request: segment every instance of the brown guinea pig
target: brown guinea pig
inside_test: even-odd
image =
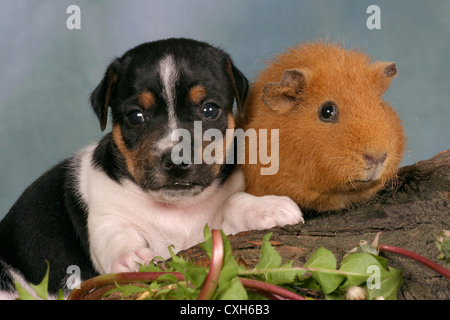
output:
[[[335,43],[320,42],[306,43],[290,48],[273,59],[252,84],[244,109],[244,114],[237,118],[239,126],[244,130],[253,129],[258,133],[264,128],[269,133],[278,128],[278,146],[271,146],[271,138],[267,139],[267,149],[279,151],[278,171],[274,174],[261,174],[261,169],[268,166],[259,161],[255,164],[244,162],[242,166],[247,184],[246,191],[255,195],[285,195],[297,202],[301,208],[322,211],[342,209],[353,203],[368,199],[384,186],[386,182],[395,177],[404,150],[405,140],[401,122],[395,112],[382,97],[397,73],[396,65],[391,62],[372,62],[369,56],[357,50],[346,50]],[[249,156],[249,148],[246,146],[246,160]]]

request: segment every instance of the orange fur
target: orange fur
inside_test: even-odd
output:
[[[154,164],[160,156],[152,149],[153,143],[152,143],[156,138],[151,135],[147,136],[140,144],[131,149],[126,145],[123,139],[122,130],[118,123],[114,123],[112,129],[113,138],[118,150],[124,158],[126,162],[128,170],[131,175],[137,182],[141,182],[146,177],[141,174],[146,170],[144,168],[149,164],[147,163]]]
[[[123,140],[122,132],[120,127],[118,124],[114,124],[112,132],[113,132],[113,137],[117,147],[120,153],[122,154],[125,159],[129,171],[132,176],[135,176],[135,171],[136,165],[135,160],[137,156],[136,153],[128,149],[125,144]]]
[[[302,207],[322,211],[333,210],[347,207],[352,203],[367,199],[376,193],[386,182],[394,177],[402,157],[405,141],[401,123],[397,115],[382,98],[396,72],[395,64],[384,62],[372,63],[367,55],[357,50],[346,50],[338,45],[326,42],[312,42],[292,47],[269,62],[267,68],[261,72],[251,87],[244,109],[246,114],[237,121],[238,126],[244,129],[279,129],[279,172],[274,175],[260,175],[261,164],[242,164],[247,183],[247,192],[256,195],[288,195]],[[333,123],[320,121],[317,109],[326,101],[333,101],[338,107],[338,120]],[[376,179],[370,180],[365,155],[381,159],[385,153],[387,158],[379,169],[381,173]],[[283,77],[285,70],[294,70],[295,77]]]
[[[154,96],[151,92],[147,91],[140,93],[138,97],[138,101],[145,109],[149,109],[150,108],[154,105],[155,101],[155,97]]]
[[[206,96],[207,94],[206,90],[203,86],[199,85],[196,85],[191,88],[189,92],[189,97],[191,101],[195,104],[200,104]]]

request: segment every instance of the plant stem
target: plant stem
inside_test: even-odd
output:
[[[212,298],[216,289],[218,284],[223,263],[224,255],[224,246],[221,231],[219,230],[211,230],[212,240],[212,254],[209,272],[203,284],[201,291],[198,296],[196,300],[207,300]]]
[[[120,273],[101,275],[90,279],[83,282],[80,286],[80,288],[72,290],[72,291],[68,297],[68,300],[78,300],[83,299],[87,295],[93,290],[100,287],[107,286],[111,284],[122,284],[136,282],[146,282],[153,281],[157,279],[161,276],[165,274],[171,274],[175,276],[178,280],[183,281],[184,277],[181,273],[175,272],[132,272],[128,273]]]
[[[238,270],[238,275],[243,276],[265,275],[266,273],[275,272],[288,272],[297,271],[301,275],[305,274],[308,272],[324,272],[338,275],[351,276],[363,276],[367,274],[359,273],[338,270],[336,269],[331,269],[311,267],[291,267],[289,268],[274,268],[264,269],[242,270]]]
[[[434,262],[420,255],[406,249],[388,245],[384,245],[383,244],[379,245],[379,250],[386,251],[396,253],[413,259],[419,262],[441,274],[448,279],[450,279],[450,270],[449,270]]]
[[[291,291],[281,287],[268,283],[252,279],[242,278],[238,278],[244,287],[248,289],[252,289],[256,290],[261,293],[267,293],[271,296],[275,295],[286,299],[295,300],[305,300],[305,298]]]

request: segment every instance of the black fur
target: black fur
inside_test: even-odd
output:
[[[126,147],[131,149],[150,136],[162,136],[164,125],[167,121],[167,109],[160,94],[161,88],[156,66],[161,57],[170,52],[175,58],[177,67],[180,71],[180,77],[177,89],[177,101],[176,110],[178,118],[183,120],[181,126],[190,128],[193,121],[201,119],[197,106],[192,105],[185,99],[190,86],[200,83],[205,84],[210,95],[223,109],[223,115],[215,121],[203,121],[203,130],[210,128],[218,128],[224,132],[227,127],[227,115],[232,113],[233,99],[236,98],[238,110],[242,110],[242,105],[248,92],[248,82],[242,73],[233,65],[229,56],[224,52],[205,43],[186,39],[169,39],[143,44],[130,50],[110,64],[103,79],[91,95],[91,104],[99,120],[102,130],[106,127],[109,106],[111,110],[113,123],[120,125],[121,130]],[[13,270],[23,275],[26,281],[36,284],[42,280],[49,262],[50,269],[49,292],[54,293],[66,286],[64,282],[68,275],[67,269],[71,264],[80,267],[82,279],[88,279],[98,274],[90,260],[87,224],[88,209],[80,197],[77,182],[79,174],[80,160],[75,156],[60,163],[44,174],[28,187],[0,223],[0,290],[10,291],[14,288],[13,279],[9,270]],[[94,152],[92,165],[104,171],[110,178],[118,183],[124,178],[134,180],[113,136],[110,132],[98,144]],[[145,126],[139,128],[127,126],[123,117],[135,102],[136,94],[143,90],[150,90],[155,93],[155,107],[145,111],[148,120]],[[222,165],[218,179],[225,180],[235,167],[231,165]],[[194,174],[208,176],[206,169],[199,165]],[[156,187],[145,181],[136,181],[143,189]]]
[[[113,123],[120,125],[123,141],[128,149],[145,148],[152,148],[146,139],[150,136],[160,137],[166,135],[165,128],[167,123],[168,113],[162,92],[162,85],[158,72],[158,64],[169,52],[173,57],[179,72],[179,77],[176,88],[176,112],[180,127],[188,129],[193,137],[193,122],[202,120],[200,112],[202,106],[194,105],[186,99],[190,88],[199,84],[207,88],[208,99],[221,106],[222,112],[219,118],[213,121],[202,121],[203,132],[211,128],[220,129],[224,136],[228,123],[228,115],[233,113],[233,101],[236,100],[238,110],[242,110],[248,90],[248,82],[244,75],[234,66],[228,54],[206,43],[187,39],[167,39],[143,44],[126,52],[123,56],[114,60],[109,66],[102,80],[91,96],[91,101],[100,123],[101,129],[106,127],[108,106],[111,110]],[[155,94],[155,105],[148,110],[140,109],[144,114],[147,121],[143,126],[131,126],[126,123],[123,116],[131,110],[138,109],[137,94],[147,90]],[[136,181],[143,189],[152,190],[157,190],[164,184],[171,185],[171,180],[156,182],[152,179],[159,168],[154,166],[154,160],[147,163],[140,163],[140,172],[146,172],[138,177],[138,181],[124,170],[114,170],[119,174]],[[193,165],[193,169],[186,173],[186,180],[206,188],[217,176],[211,175],[210,169],[203,165]],[[108,172],[113,179],[118,178],[113,172],[111,166],[116,166],[121,164],[108,164]],[[229,172],[231,165],[222,167],[223,173]],[[118,147],[112,146],[106,146],[111,152]],[[100,157],[98,163],[105,161]],[[176,179],[180,177],[177,171]]]
[[[55,293],[58,289],[63,287],[62,282],[67,273],[67,266],[76,265],[80,267],[83,277],[91,277],[96,275],[89,258],[89,248],[87,232],[85,211],[75,189],[73,171],[75,159],[64,161],[48,171],[27,188],[0,224],[0,256],[2,260],[25,276],[27,281],[36,284],[41,282],[47,268],[46,259],[50,266],[49,291]],[[10,277],[4,275],[7,286],[11,287]],[[3,275],[6,270],[2,270]]]

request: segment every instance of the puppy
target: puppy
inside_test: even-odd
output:
[[[243,192],[245,188],[243,174],[234,165],[224,161],[211,163],[192,161],[213,143],[225,144],[224,159],[233,147],[231,143],[203,141],[183,143],[186,148],[173,152],[179,144],[180,133],[194,135],[213,129],[225,135],[234,127],[233,108],[234,100],[241,113],[248,89],[248,81],[225,52],[206,43],[185,39],[169,39],[143,44],[130,50],[110,64],[103,79],[91,95],[91,103],[103,131],[106,127],[109,107],[112,114],[112,131],[101,140],[52,168],[27,188],[0,224],[0,287],[3,297],[15,297],[13,280],[40,283],[45,273],[47,260],[50,266],[49,293],[56,293],[60,289],[68,293],[66,282],[69,270],[79,270],[81,281],[103,273],[138,271],[139,264],[149,263],[154,257],[168,258],[168,246],[173,245],[176,251],[188,248],[204,240],[202,230],[207,223],[210,228],[221,229],[227,234],[254,229],[264,229],[303,222],[302,215],[297,205],[287,197],[268,196],[256,197]]]

